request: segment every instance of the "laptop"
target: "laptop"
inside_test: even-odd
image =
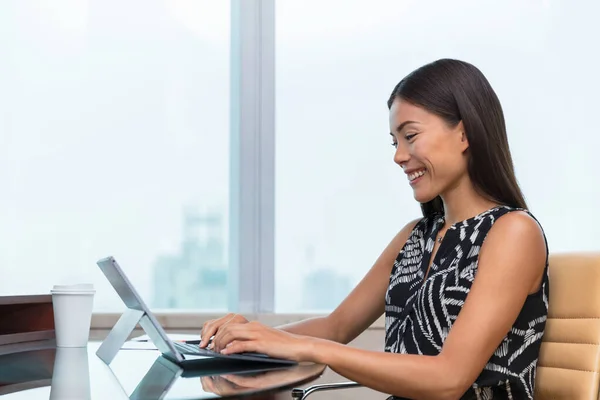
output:
[[[140,323],[157,349],[168,359],[182,366],[192,363],[196,365],[199,360],[210,358],[221,358],[225,359],[291,365],[298,364],[294,361],[276,358],[259,353],[253,353],[223,354],[198,346],[199,341],[182,342],[171,340],[118,264],[114,257],[110,256],[97,261],[98,266],[124,303],[130,313],[142,316]]]

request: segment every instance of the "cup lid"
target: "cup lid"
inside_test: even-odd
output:
[[[61,285],[54,285],[53,289],[51,290],[56,291],[90,291],[94,290],[94,288],[93,284],[85,283],[81,283],[83,284]]]
[[[75,291],[71,290],[67,291],[61,291],[51,290],[50,292],[53,296],[58,295],[65,295],[70,296],[79,295],[94,296],[95,294],[95,290]]]

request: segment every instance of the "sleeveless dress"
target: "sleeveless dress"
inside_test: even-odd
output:
[[[385,322],[386,333],[385,351],[394,353],[434,355],[439,354],[449,331],[461,310],[477,271],[479,251],[487,234],[496,220],[509,212],[518,210],[530,213],[526,210],[500,206],[449,227],[438,249],[425,282],[425,276],[437,233],[444,223],[444,215],[423,218],[417,224],[397,257],[391,272],[390,282],[386,293]],[[503,340],[475,382],[460,399],[465,400],[533,399],[534,382],[540,346],[545,327],[548,309],[549,284],[548,275],[548,247],[546,241],[546,265],[541,287],[537,292],[529,295],[511,330]],[[402,400],[397,397],[391,397],[387,400]]]

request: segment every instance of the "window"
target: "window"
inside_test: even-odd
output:
[[[93,282],[97,290],[95,311],[122,311],[123,305],[95,264],[99,258],[114,254],[149,305],[155,308],[190,308],[221,311],[227,307],[228,261],[230,3],[225,1],[163,0],[125,1],[110,0],[9,2],[0,4],[0,72],[0,113],[2,212],[0,263],[3,267],[0,293],[48,293],[54,283]]]
[[[517,176],[534,215],[543,222],[551,252],[597,249],[600,232],[595,210],[600,191],[600,171],[593,162],[600,140],[594,129],[594,111],[599,105],[596,94],[600,89],[600,59],[593,40],[600,32],[594,20],[600,9],[593,1],[575,4],[565,1],[513,1],[490,4],[473,0],[429,3],[413,1],[346,1],[290,0],[277,2],[276,17],[277,136],[276,191],[276,312],[289,312],[333,309],[364,275],[386,245],[404,224],[421,214],[402,172],[393,162],[393,148],[389,146],[387,100],[397,82],[415,68],[441,57],[459,58],[475,64],[487,76],[503,104]]]
[[[594,222],[600,189],[600,173],[593,162],[600,136],[594,133],[594,113],[598,106],[600,56],[594,51],[600,30],[594,19],[600,6],[592,2],[572,4],[564,0],[510,1],[494,4],[468,0],[446,2],[330,0],[240,1],[182,0],[56,0],[51,2],[35,1],[0,4],[0,215],[0,263],[3,267],[0,294],[47,293],[53,284],[86,281],[96,284],[95,311],[122,311],[122,303],[95,265],[97,259],[114,254],[151,307],[158,309],[193,309],[220,313],[228,308],[248,314],[329,311],[335,307],[361,279],[399,228],[421,213],[402,172],[392,161],[386,102],[397,81],[416,68],[437,58],[452,57],[472,62],[485,73],[503,103],[517,176],[533,212],[543,223],[552,252],[597,249],[600,224]]]

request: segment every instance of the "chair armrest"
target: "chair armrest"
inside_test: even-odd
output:
[[[358,387],[362,386],[361,384],[354,382],[342,382],[338,383],[334,383],[314,385],[304,389],[296,388],[292,389],[292,398],[295,400],[303,400],[307,398],[311,394],[315,392],[321,391],[342,389]]]

